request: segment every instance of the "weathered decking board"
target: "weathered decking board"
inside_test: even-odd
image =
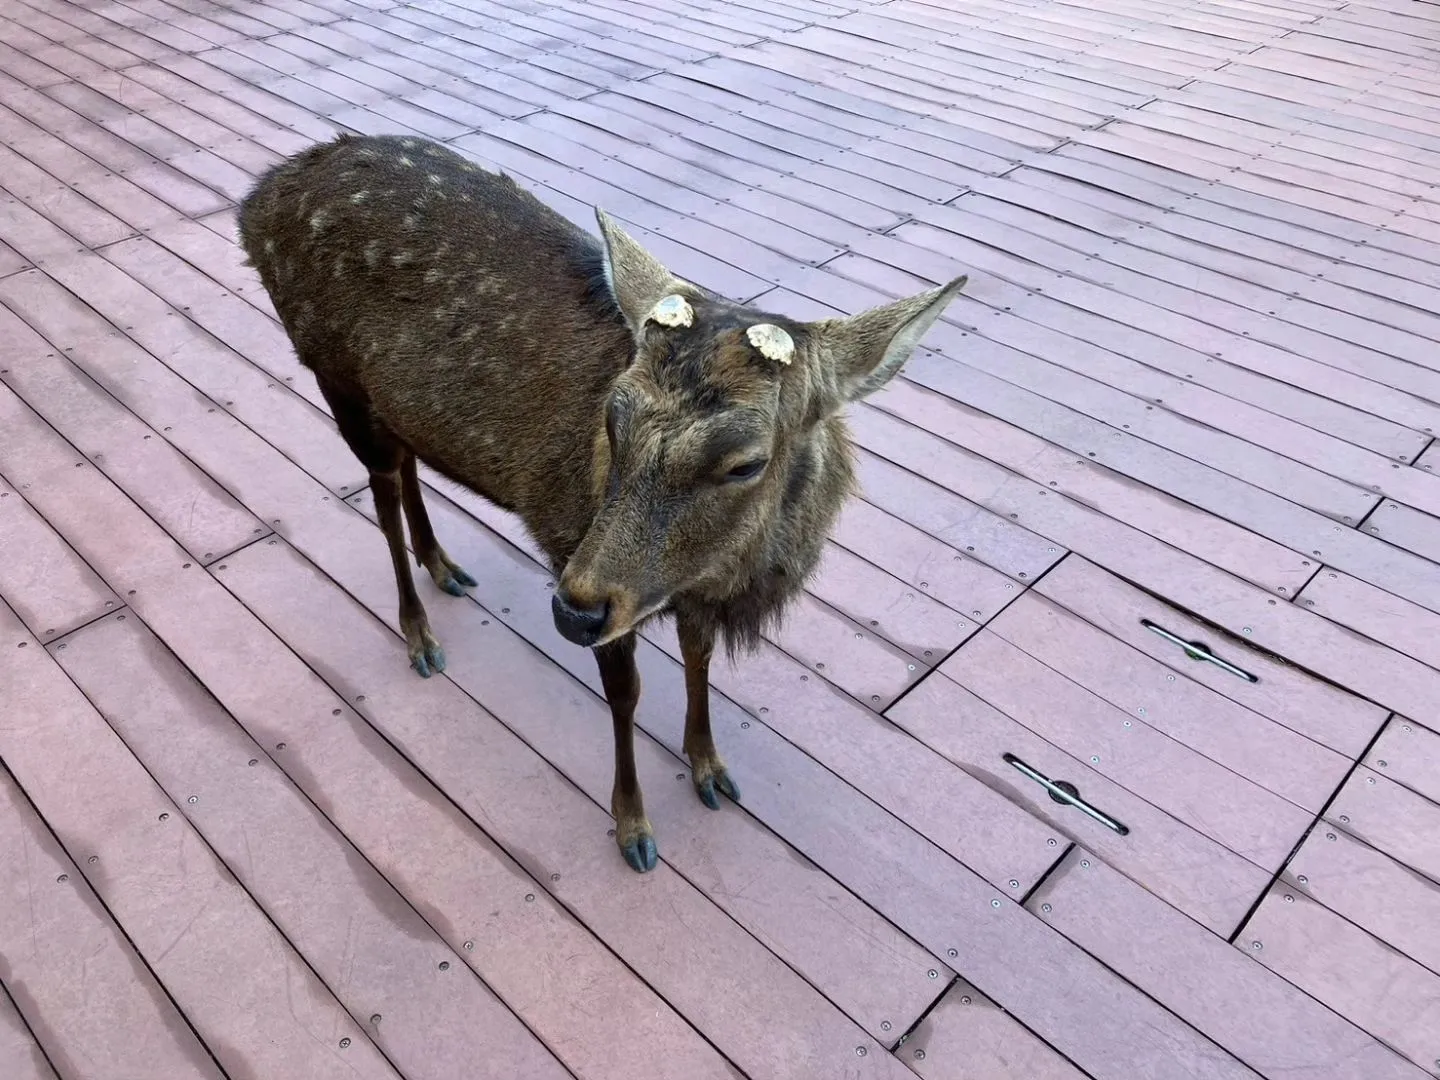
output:
[[[0,1059],[7,1076],[269,1073],[297,1020],[253,1036],[297,977],[335,1029],[296,1052],[386,1075],[685,1076],[1161,1077],[1418,1076],[1434,1070],[1435,930],[1440,594],[1440,358],[1440,50],[1429,0],[890,0],[558,0],[12,1],[0,26],[0,604],[24,716],[4,718],[8,835],[55,863],[23,888],[67,889],[34,940],[0,917]],[[964,270],[972,284],[893,386],[853,413],[863,497],[846,509],[809,596],[755,659],[714,671],[716,732],[745,792],[744,810],[709,815],[692,798],[679,745],[683,690],[673,633],[660,627],[642,644],[641,762],[665,867],[637,882],[604,841],[609,735],[592,660],[554,636],[543,568],[517,521],[438,480],[430,497],[445,544],[482,580],[473,602],[429,601],[452,660],[449,678],[418,684],[393,633],[394,592],[359,467],[234,242],[234,202],[269,163],[343,129],[434,137],[515,178],[583,228],[603,204],[685,277],[804,319],[850,312]],[[233,963],[235,942],[156,938],[205,889],[246,942],[274,941],[285,970]],[[1012,771],[1006,752],[1064,780],[1131,828],[1118,837]],[[1144,627],[1146,618],[1255,674],[1254,683],[1192,659]],[[89,941],[113,996],[102,1018],[73,973]],[[54,838],[128,858],[76,867]],[[155,827],[184,833],[188,862],[154,846]],[[235,983],[255,1005],[221,1011],[211,989]]]

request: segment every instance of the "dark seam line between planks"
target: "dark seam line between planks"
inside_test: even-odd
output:
[[[111,724],[109,718],[62,665],[58,664],[76,689],[110,728],[118,740],[138,763],[156,787],[171,803],[175,812],[185,818],[200,841],[234,882],[300,961],[335,1000],[342,1011],[351,1016],[387,1063],[393,1068],[399,1077],[404,1078],[406,1074],[389,1056],[375,1038],[366,1017],[354,1014],[338,994],[314,967],[306,955],[273,919],[262,902],[256,897],[234,871],[224,857],[212,845],[202,829],[190,820],[183,807],[152,772],[148,764],[126,741],[122,733]],[[165,650],[167,657],[185,671],[195,682],[216,707],[257,751],[265,756],[285,777],[292,790],[335,830],[336,836],[342,840],[348,854],[354,854],[373,870],[379,879],[389,885],[420,921],[434,932],[438,941],[451,949],[444,934],[428,920],[423,912],[412,904],[408,896],[394,884],[326,813],[311,797],[310,793],[293,778],[280,760],[275,757],[270,748],[260,743],[215,695],[201,678],[171,648],[158,631],[132,610],[130,614],[144,627]],[[574,1076],[572,1072],[541,1037],[481,975],[467,961],[466,966],[472,975],[555,1059],[562,1069]],[[430,777],[422,772],[423,777],[448,801],[449,797]],[[275,633],[256,616],[269,633]],[[223,582],[211,576],[224,587]],[[506,850],[497,844],[499,850]]]
[[[472,826],[501,852],[505,853],[505,857],[514,863],[520,872],[533,883],[534,891],[543,891],[549,896],[559,909],[564,911],[590,934],[603,949],[623,968],[636,978],[639,983],[649,989],[659,1000],[663,1001],[688,1028],[693,1031],[723,1060],[742,1077],[746,1076],[724,1051],[717,1046],[706,1032],[696,1026],[682,1010],[667,998],[659,989],[655,987],[621,955],[614,950],[610,944],[597,934],[583,918],[558,895],[549,886],[548,882],[535,877],[530,869],[517,859],[514,853],[491,834],[482,823],[477,820],[462,806],[455,802],[437,780],[433,777],[418,763],[414,760],[398,745],[390,739],[383,729],[374,725],[364,713],[352,708],[352,712],[386,745],[402,760],[415,769],[417,774],[424,778],[427,783],[431,785],[460,816]],[[345,696],[342,689],[332,683],[326,672],[313,668],[305,658],[295,651],[290,642],[277,634],[262,617],[260,613],[249,607],[242,596],[232,591],[223,579],[212,576],[213,580],[220,584],[233,599],[283,644],[284,648],[292,654],[298,662],[308,670],[349,708],[348,700]],[[494,713],[490,713],[460,684],[451,680],[452,685],[462,694],[477,708],[491,716],[533,753],[545,762],[585,799],[604,810],[605,808],[595,801],[590,795],[556,764],[552,762],[537,750],[517,732],[513,729],[500,717]],[[355,597],[346,589],[342,583],[333,578],[325,568],[312,560],[298,548],[285,541],[292,554],[319,574],[335,588],[349,597],[361,608],[365,617],[379,622],[388,634],[396,637],[396,631],[377,616],[360,599]],[[763,942],[756,938],[757,943],[769,955],[773,956],[780,962],[791,969],[805,984],[820,993],[824,1000],[831,1001],[826,997],[806,979],[803,974],[797,971],[776,954]],[[707,902],[713,906],[727,918],[731,919],[744,933],[753,938],[754,934],[746,927],[734,919],[730,914],[707,898]],[[540,1044],[549,1050],[549,1045],[536,1033],[517,1015],[522,1025],[536,1037]],[[698,887],[676,869],[674,865],[667,863],[672,871],[689,885],[699,891]],[[513,1012],[509,1004],[491,988],[491,992],[509,1011]],[[476,606],[497,621],[501,621],[475,599]],[[841,1011],[838,1006],[831,1002],[837,1011],[852,1023],[859,1023]],[[549,661],[561,677],[571,677],[563,670]],[[474,971],[467,962],[466,966],[480,979],[479,974]],[[441,677],[448,679],[450,677],[441,672]],[[661,749],[668,753],[668,749],[661,744]],[[345,836],[349,844],[348,836],[341,831],[341,836]],[[283,766],[277,761],[276,765],[283,770]],[[369,525],[368,519],[364,519],[363,515],[359,515]],[[485,982],[487,989],[489,989],[489,984]],[[552,1057],[555,1051],[550,1050]],[[407,906],[410,901],[406,898]],[[358,515],[359,511],[353,511]],[[389,881],[381,875],[384,880]],[[565,1067],[562,1061],[561,1066]],[[588,691],[588,687],[583,688]]]
[[[1340,795],[1388,727],[1398,714],[1392,712],[1379,727],[1341,779],[1314,819],[1298,839],[1284,861],[1271,877],[1270,881],[1261,891],[1246,913],[1226,940],[1232,947],[1245,927],[1274,887],[1279,883],[1297,853],[1324,818],[1335,801]],[[1372,932],[1361,927],[1367,934]]]
[[[1023,582],[1010,598],[993,612],[987,621],[976,621],[977,630],[954,647],[943,657],[934,661],[928,670],[892,700],[878,715],[887,719],[889,711],[899,704],[924,682],[939,672],[940,668],[985,630],[988,624],[998,618],[1011,606],[1065,561],[1072,553],[1065,548],[1065,554],[1043,569],[1034,579]],[[1059,858],[1056,863],[1040,877],[1026,894],[1018,902],[1023,906],[1025,900],[1045,880],[1058,864]],[[946,755],[940,754],[945,760],[950,760]]]
[[[892,1054],[898,1054],[899,1050],[941,1002],[957,985],[961,980],[960,975],[954,975],[916,1018],[912,1024],[903,1032],[889,1049]]]
[[[173,376],[185,384],[201,398],[212,403],[217,410],[222,410],[243,429],[260,441],[321,487],[329,491],[322,479],[309,472],[304,463],[295,460],[281,448],[252,427],[222,402],[197,386],[182,372],[173,367],[167,360],[150,351],[144,343],[58,279],[41,268],[48,281],[66,292],[98,319],[108,325],[119,335],[123,337],[136,349],[152,359]],[[187,454],[170,439],[165,438],[163,430],[158,430],[133,410],[129,404],[115,396],[109,387],[98,382],[94,378],[47,335],[28,321],[22,314],[11,309],[0,300],[0,305],[31,329],[38,337],[56,349],[57,355],[65,355],[65,359],[83,376],[100,388],[118,407],[136,418],[144,427],[163,440],[185,461],[243,507],[249,509],[248,505],[233,491]],[[277,379],[275,375],[208,329],[196,322],[186,313],[152,290],[142,281],[107,259],[106,264],[128,277],[140,287],[149,292],[174,313],[188,320],[195,329],[217,342],[221,347],[230,351],[269,380]],[[275,381],[275,386],[292,394],[304,405],[314,407],[333,424],[333,417],[316,406],[294,389],[293,384],[282,381]],[[94,467],[109,479],[112,484],[124,491],[101,466],[97,465],[85,454],[76,447],[76,453],[90,467]],[[25,398],[18,390],[13,390],[17,397],[43,420],[42,416]],[[168,536],[169,532],[157,521],[157,527]],[[234,554],[238,547],[225,554]],[[219,284],[207,275],[207,280]],[[186,551],[183,544],[176,544]],[[75,446],[66,439],[67,445]],[[46,420],[47,425],[54,429]]]
[[[7,1002],[42,1058],[50,1068],[54,1077],[61,1077],[62,1073],[56,1066],[54,1061],[50,1056],[38,1034],[29,1022],[5,983],[0,980],[0,1001]],[[4,769],[4,773],[20,792],[22,797],[29,799],[1,761],[0,769]]]
[[[137,961],[151,977],[157,987],[193,1035],[198,1045],[202,1047],[214,1065],[217,1072],[221,1077],[230,1077],[208,1044],[197,1029],[192,1021],[131,937],[126,927],[110,908],[104,897],[91,881],[83,868],[83,860],[76,858],[54,830],[29,793],[4,760],[0,757],[0,769],[13,784],[44,829],[50,834],[58,849],[64,853],[66,859],[71,863],[75,873],[79,874],[96,905],[104,912],[105,917],[115,929]],[[57,667],[61,667],[48,653],[44,644],[36,641],[47,654],[47,659]],[[37,1037],[36,1045],[40,1047],[47,1061],[51,1060]],[[56,1069],[56,1076],[61,1078],[64,1074],[62,1070]],[[34,1034],[27,1020],[25,1021],[27,1028]],[[24,1022],[24,1013],[20,1012],[21,1017]],[[70,676],[66,673],[67,681]],[[180,812],[176,806],[176,813]]]
[[[1218,639],[1232,642],[1244,649],[1267,657],[1310,678],[1339,689],[1349,696],[1378,706],[1388,713],[1394,713],[1393,709],[1384,703],[1368,696],[1363,692],[1304,666],[1276,650],[1260,646],[1234,634],[1213,620],[1158,592],[1152,587],[1127,577],[1124,573],[1102,565],[1106,572],[1159,602],[1178,611],[1204,626],[1209,627]],[[1316,568],[1305,582],[1307,587],[1327,564],[1317,561]],[[1403,656],[1408,656],[1392,646],[1376,643],[1391,652]],[[1297,596],[1304,589],[1296,589]]]

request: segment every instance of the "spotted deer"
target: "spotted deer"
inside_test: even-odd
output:
[[[407,563],[404,514],[415,559],[442,591],[458,596],[477,583],[438,544],[422,498],[419,462],[519,516],[554,568],[553,621],[564,639],[593,650],[614,724],[614,836],[628,865],[641,873],[655,868],[658,854],[633,762],[633,718],[641,688],[635,659],[637,631],[654,618],[675,617],[688,697],[683,742],[699,797],[711,809],[740,794],[714,744],[709,717],[708,670],[718,640],[731,655],[755,648],[816,568],[826,537],[854,486],[853,453],[841,412],[891,380],[966,279],[851,317],[803,323],[731,302],[670,272],[606,213],[597,209],[598,241],[516,184],[427,139],[345,136],[307,149],[267,171],[240,205],[239,234],[302,364],[312,371],[346,442],[369,473],[377,518],[388,545],[399,593],[399,622],[413,667],[423,677],[446,667]]]

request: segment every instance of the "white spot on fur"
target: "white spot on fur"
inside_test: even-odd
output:
[[[415,149],[418,144],[414,139],[406,138],[401,140],[400,144],[403,148],[408,150]]]
[[[371,240],[366,245],[364,249],[364,259],[367,265],[371,267],[376,266],[379,260],[379,254],[380,242],[377,240]]]
[[[413,167],[415,162],[409,157],[402,154],[398,159],[399,164],[408,167]]]
[[[271,239],[266,239],[264,242],[264,249],[266,253],[273,255],[276,249],[275,242]]]
[[[413,253],[404,251],[398,251],[391,256],[391,261],[393,265],[399,267],[407,264],[413,261]]]
[[[793,361],[794,343],[790,335],[781,328],[772,324],[756,324],[747,329],[747,339],[764,357],[788,365]]]
[[[443,178],[437,174],[431,173],[427,175],[427,180],[434,185],[441,185],[443,182]]]
[[[323,210],[317,212],[309,218],[310,229],[315,232],[322,230],[325,226],[327,219],[325,212]]]
[[[406,214],[402,220],[403,225],[407,228],[414,228],[418,223],[418,217],[414,214]]]
[[[369,196],[369,192],[364,190],[355,192],[351,195],[350,200],[352,203],[357,204],[364,202]]]
[[[426,270],[423,276],[424,283],[428,285],[438,285],[443,278],[443,274],[439,269],[431,268]]]
[[[469,172],[477,172],[479,171],[478,167],[470,163],[465,163],[461,165],[462,171]]]
[[[692,307],[684,297],[677,294],[671,294],[658,301],[647,318],[665,327],[689,327],[693,324],[694,316]],[[607,285],[609,276],[607,272]]]

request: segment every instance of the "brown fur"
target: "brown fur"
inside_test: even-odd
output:
[[[654,866],[655,851],[630,751],[639,680],[634,663],[635,630],[650,616],[678,618],[689,693],[685,742],[700,797],[717,806],[715,791],[738,796],[710,737],[706,673],[717,638],[731,651],[754,647],[815,569],[823,543],[853,485],[852,451],[840,411],[891,378],[964,281],[848,319],[805,324],[733,304],[675,277],[602,213],[598,242],[514,184],[422,139],[344,136],[300,153],[267,173],[240,206],[240,237],[303,363],[313,370],[346,440],[368,469],[400,590],[400,619],[412,661],[423,675],[444,665],[409,573],[401,515],[408,519],[415,558],[447,592],[475,583],[436,544],[421,498],[416,459],[519,515],[558,573],[556,624],[573,640],[594,646],[615,722],[617,842],[637,870]],[[789,364],[761,355],[745,335],[758,322],[780,326],[796,344]],[[693,309],[692,326],[662,326],[645,318],[661,297],[679,294]],[[764,463],[753,478],[731,472]]]

